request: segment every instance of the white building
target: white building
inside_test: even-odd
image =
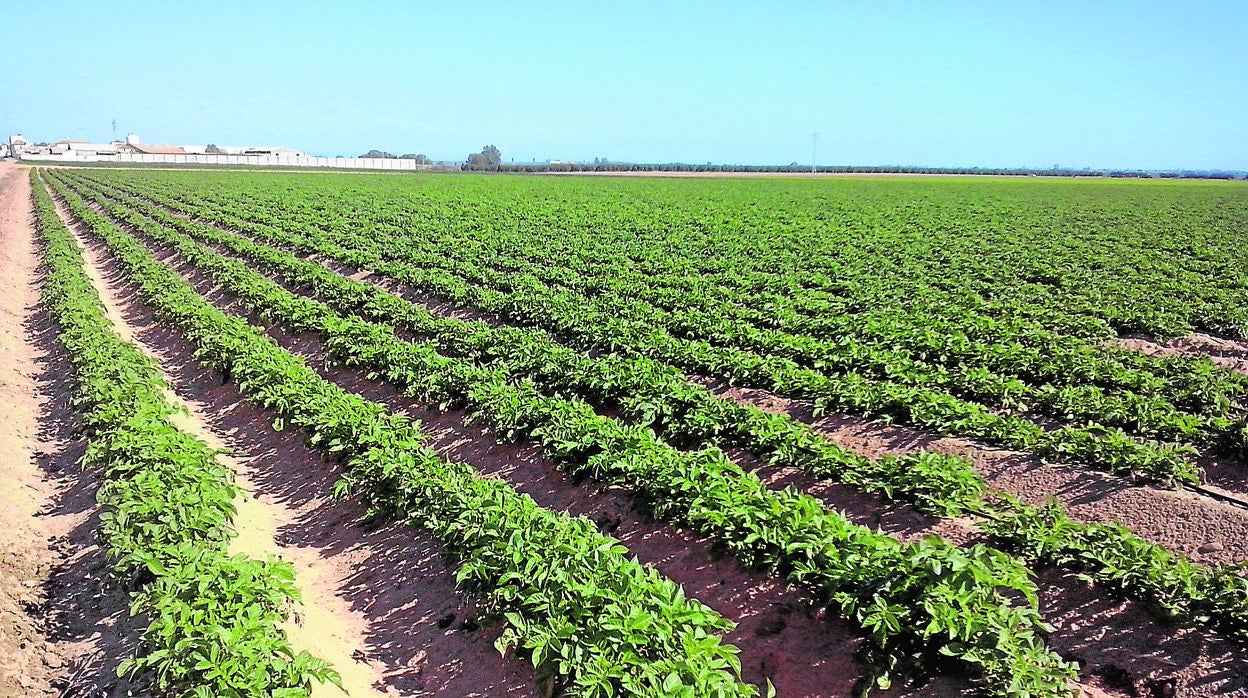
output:
[[[25,149],[30,145],[29,141],[20,133],[9,137],[6,153],[7,154],[17,158],[20,158]]]
[[[128,142],[117,147],[116,152],[133,153],[153,155],[183,155],[188,154],[182,147],[174,145],[146,144]]]
[[[72,154],[76,156],[95,155],[114,155],[118,153],[118,146],[111,144],[103,144],[80,141],[73,141],[63,140],[52,144],[51,149],[52,154]]]

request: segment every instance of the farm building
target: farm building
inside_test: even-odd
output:
[[[58,154],[72,153],[84,155],[114,155],[119,152],[117,144],[106,144],[92,143],[84,141],[76,141],[62,140],[51,144],[51,154]]]
[[[128,142],[119,146],[115,152],[132,153],[154,155],[186,155],[186,151],[180,146],[172,145],[143,144],[138,142],[136,137],[135,142]]]

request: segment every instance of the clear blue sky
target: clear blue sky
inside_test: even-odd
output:
[[[120,135],[133,130],[147,142],[290,146],[321,155],[355,155],[373,148],[455,161],[491,142],[517,162],[551,159],[747,163],[810,162],[813,131],[818,133],[819,164],[1248,169],[1248,1],[963,2],[367,2],[253,0],[246,2],[63,2],[40,0],[9,5],[1,47],[0,129],[41,140],[108,140],[115,117]]]

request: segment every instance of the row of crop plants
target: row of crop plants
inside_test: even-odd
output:
[[[636,233],[636,221],[603,215],[618,212],[619,200],[586,201],[577,212],[600,226],[589,226],[567,213],[551,217],[559,203],[537,201],[520,210],[506,209],[509,217],[457,221],[423,202],[413,218],[410,199],[397,192],[387,198],[357,196],[354,187],[332,207],[309,199],[326,193],[315,190],[266,198],[262,188],[246,201],[232,200],[228,188],[202,191],[202,200],[226,203],[274,225],[295,221],[337,236],[364,227],[400,244],[422,264],[447,269],[450,263],[480,274],[492,269],[506,272],[499,280],[532,277],[557,289],[569,289],[586,296],[604,296],[622,308],[636,308],[635,298],[669,310],[709,312],[734,324],[820,337],[859,338],[886,345],[890,349],[876,354],[886,367],[902,348],[913,358],[954,369],[966,362],[1004,375],[1041,373],[1051,383],[1094,378],[1098,381],[1139,380],[1133,366],[1164,368],[1165,363],[1123,351],[1114,352],[1047,329],[1041,324],[1013,313],[986,315],[980,311],[987,300],[963,287],[966,282],[983,284],[981,276],[963,279],[947,271],[929,278],[930,269],[898,268],[923,260],[907,258],[906,250],[882,244],[867,248],[879,257],[860,261],[835,256],[835,273],[825,274],[806,268],[821,256],[809,254],[818,237],[799,247],[800,256],[768,259],[768,246],[756,244],[760,232],[714,219],[723,202],[701,215],[695,235],[679,219],[666,222],[657,241]],[[517,235],[520,225],[534,218],[548,222],[547,236]],[[1011,285],[1007,273],[990,277],[994,295],[1007,295]],[[900,287],[904,295],[891,303],[880,302]],[[855,263],[871,266],[870,275],[856,275]],[[958,230],[941,230],[934,237],[958,237]],[[411,190],[428,193],[431,182],[421,182]],[[886,231],[872,230],[872,237],[887,237]],[[611,291],[628,291],[623,300]],[[784,231],[763,229],[768,236]],[[431,221],[437,235],[428,235]]]
[[[1050,334],[1042,352],[1020,344],[1016,351],[1009,345],[1040,330],[1033,325],[989,318],[991,343],[967,341],[963,348],[979,351],[945,356],[946,343],[931,344],[944,333],[913,331],[940,321],[929,312],[934,304],[922,304],[920,318],[913,313],[901,323],[885,324],[880,314],[844,311],[862,300],[847,295],[831,317],[806,318],[811,326],[795,334],[777,324],[777,299],[760,300],[755,284],[724,299],[730,288],[722,277],[711,278],[682,268],[638,269],[619,263],[622,255],[601,250],[587,256],[580,250],[560,250],[564,255],[532,252],[540,246],[504,246],[502,251],[478,244],[468,235],[454,240],[455,257],[444,253],[445,239],[421,250],[422,239],[403,235],[402,229],[382,228],[388,239],[397,242],[410,263],[477,276],[495,288],[506,290],[541,284],[556,292],[572,291],[618,315],[664,327],[677,336],[704,338],[715,344],[740,347],[794,359],[802,365],[840,372],[855,371],[872,378],[892,378],[912,385],[937,387],[953,394],[1011,408],[1029,407],[1054,416],[1098,418],[1113,426],[1137,424],[1142,434],[1170,439],[1193,437],[1193,420],[1174,415],[1167,401],[1148,400],[1150,391],[1165,390],[1164,396],[1195,409],[1205,409],[1209,391],[1228,387],[1213,385],[1195,360],[1187,361],[1197,372],[1180,374],[1178,386],[1124,366],[1149,360],[1127,351],[1109,352],[1082,342],[1054,345]],[[1145,394],[1113,400],[1113,396],[1046,385],[1035,387],[1016,377],[1023,359],[1027,371],[1042,371],[1046,381],[1060,383],[1086,376],[1111,387],[1122,381]],[[942,329],[975,327],[974,317],[945,318]],[[803,289],[789,297],[807,300],[812,291]],[[686,261],[678,255],[663,254],[657,259]],[[298,218],[284,220],[302,225]]]
[[[1073,522],[1056,504],[1029,508],[1011,500],[985,501],[986,486],[963,459],[928,453],[871,460],[843,449],[786,416],[769,414],[716,396],[641,359],[614,357],[590,358],[564,348],[542,333],[441,317],[377,287],[336,274],[321,265],[207,225],[172,216],[131,197],[117,203],[97,194],[92,198],[119,220],[161,243],[179,249],[209,268],[226,268],[259,284],[249,301],[263,309],[274,293],[294,303],[294,297],[275,290],[249,269],[264,268],[292,287],[305,288],[336,310],[432,339],[439,352],[477,364],[459,367],[460,393],[440,378],[401,372],[396,380],[405,387],[415,386],[430,401],[466,401],[462,394],[483,378],[476,374],[492,369],[530,383],[548,397],[570,393],[597,406],[620,410],[638,426],[653,428],[668,441],[700,448],[708,443],[742,445],[760,456],[887,497],[911,501],[929,513],[948,516],[967,511],[987,517],[984,528],[999,545],[1039,565],[1056,564],[1085,573],[1131,597],[1142,599],[1169,617],[1196,623],[1209,622],[1233,635],[1248,639],[1248,584],[1233,566],[1202,567],[1142,539],[1120,525],[1090,525]],[[381,341],[369,362],[367,341],[342,350],[348,362],[383,371],[396,354],[375,333],[390,330],[375,326],[371,339]],[[229,249],[245,263],[232,264],[177,231]],[[320,310],[289,314],[293,318],[315,316]],[[228,282],[229,276],[218,270],[218,281]]]
[[[1039,561],[1059,562],[1077,568],[1094,570],[1096,577],[1164,607],[1168,613],[1190,620],[1206,620],[1212,614],[1215,623],[1233,632],[1243,621],[1243,584],[1236,585],[1233,570],[1200,568],[1139,539],[1118,526],[1076,526],[1057,511],[1021,508],[997,528],[1003,543],[1025,551]],[[466,399],[456,394],[446,375],[411,373],[411,347],[395,348],[376,336],[384,327],[361,330],[339,347],[347,361],[399,376],[398,382],[413,385],[439,399]],[[319,286],[337,290],[337,302],[400,319],[414,315],[412,307],[404,310],[402,301],[320,269]],[[186,253],[220,274],[250,274],[252,283],[259,280],[243,266],[235,264],[231,273],[224,272],[223,262],[212,254],[164,232],[121,209],[113,212],[155,238]],[[293,282],[317,286],[313,265],[273,251],[247,260],[273,268],[284,265]],[[486,344],[487,328],[477,327],[459,340],[476,337],[476,347],[493,346],[496,352],[506,340],[519,337],[501,330],[492,338],[498,345]],[[296,329],[317,329],[316,312],[305,308],[287,314]],[[483,382],[469,367],[456,367],[448,372],[464,387]],[[276,289],[270,285],[249,300],[269,313]],[[554,434],[559,439],[593,425],[592,420]],[[167,219],[171,227],[194,225],[179,219]],[[490,417],[500,428],[515,429],[514,423],[497,424],[497,417]],[[289,297],[276,305],[288,307],[297,301]],[[444,327],[443,340],[456,336]],[[218,233],[217,243],[230,236]],[[535,347],[530,341],[524,348],[530,351]],[[335,346],[332,334],[328,344]]]

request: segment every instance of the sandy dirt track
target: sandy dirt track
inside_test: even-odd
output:
[[[29,189],[26,169],[7,163],[0,164],[0,289],[0,385],[0,453],[0,477],[5,483],[0,489],[0,695],[56,695],[52,682],[65,671],[66,657],[48,638],[44,612],[48,605],[46,588],[59,561],[57,539],[66,536],[86,514],[50,517],[63,488],[47,471],[64,464],[56,455],[71,449],[67,435],[40,429],[41,418],[56,408],[44,374],[48,351],[37,347],[35,318],[38,312],[37,262],[32,244]]]

